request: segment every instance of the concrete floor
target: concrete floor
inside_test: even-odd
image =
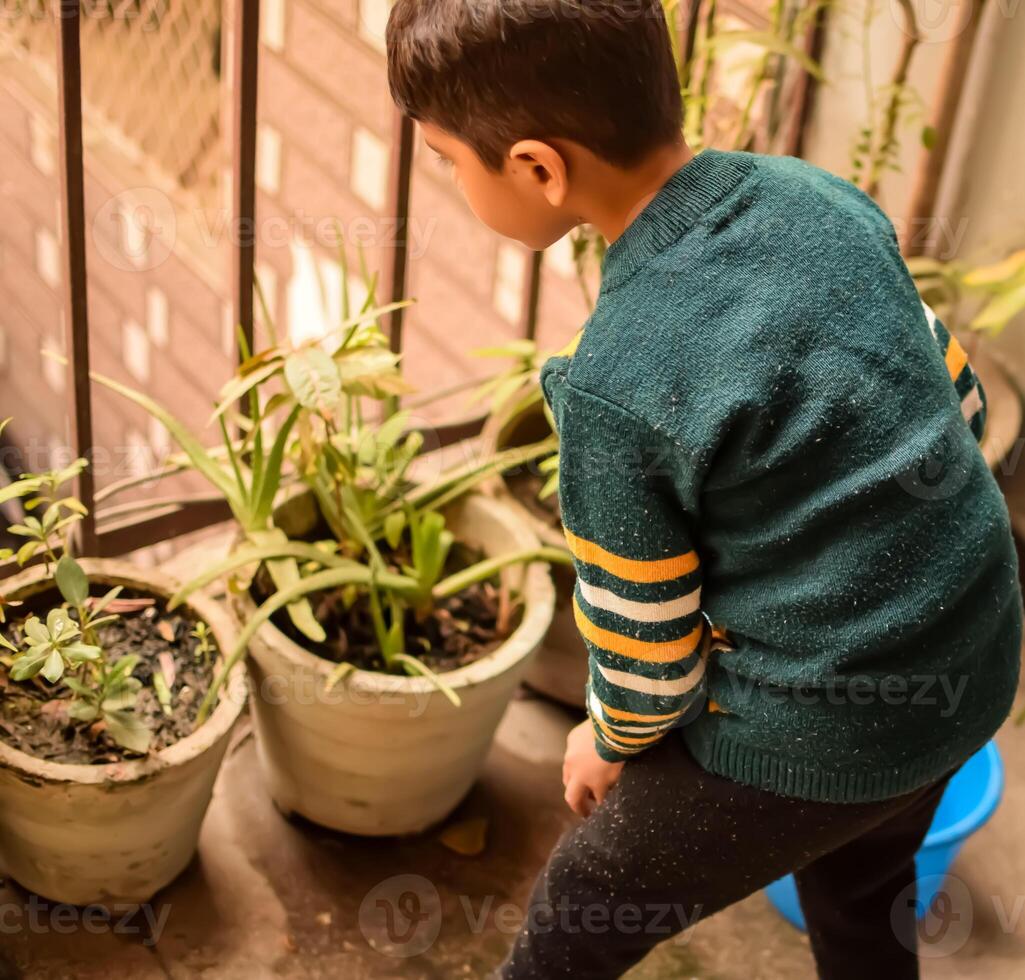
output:
[[[539,700],[521,699],[511,705],[481,781],[447,826],[480,818],[487,821],[486,848],[476,857],[459,856],[439,842],[439,831],[414,840],[368,841],[332,833],[280,816],[262,788],[252,736],[242,727],[223,767],[202,834],[199,855],[181,878],[154,899],[149,926],[141,915],[128,922],[83,922],[74,911],[41,905],[10,882],[0,885],[0,980],[89,980],[93,978],[259,980],[266,978],[353,980],[478,980],[500,961],[511,939],[512,921],[527,899],[532,879],[556,838],[571,821],[560,799],[559,766],[562,741],[574,718],[567,712]],[[1007,766],[1008,786],[1004,802],[989,825],[967,844],[955,867],[954,910],[961,916],[939,941],[928,943],[924,980],[967,978],[1002,980],[1025,977],[1025,788],[1025,732],[1008,725],[999,740]],[[760,894],[699,925],[681,941],[660,948],[629,976],[635,980],[710,978],[722,980],[801,980],[815,976],[805,938],[777,916]],[[374,911],[378,901],[400,903],[416,892],[427,915],[408,945],[395,948]]]

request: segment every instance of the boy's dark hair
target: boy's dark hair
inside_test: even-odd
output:
[[[394,100],[411,118],[431,123],[469,144],[491,170],[501,170],[508,150],[518,139],[570,139],[616,166],[631,166],[656,148],[679,140],[682,123],[682,103],[677,73],[661,0],[396,0],[387,29],[389,81]]]

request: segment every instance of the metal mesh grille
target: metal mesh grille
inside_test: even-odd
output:
[[[221,0],[88,0],[82,3],[81,37],[83,64],[83,97],[87,123],[105,128],[118,142],[126,142],[147,165],[208,200],[216,193],[218,177],[226,159],[221,138]],[[54,79],[55,33],[50,0],[21,3],[18,16],[0,17],[0,52],[25,58],[42,77]]]

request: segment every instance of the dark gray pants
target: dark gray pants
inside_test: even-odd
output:
[[[758,890],[788,872],[795,872],[820,977],[830,980],[914,980],[917,976],[914,856],[926,834],[949,777],[909,794],[881,802],[854,804],[814,803],[763,792],[705,772],[694,762],[680,737],[672,735],[625,765],[621,780],[602,806],[560,841],[537,883],[525,926],[500,974],[504,980],[552,980],[563,977],[590,980],[619,977],[660,942]]]

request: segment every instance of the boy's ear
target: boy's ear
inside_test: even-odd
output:
[[[568,181],[566,161],[558,150],[549,144],[536,140],[520,140],[509,151],[510,163],[514,173],[531,183],[542,192],[551,206],[560,207],[564,204],[568,193]]]

